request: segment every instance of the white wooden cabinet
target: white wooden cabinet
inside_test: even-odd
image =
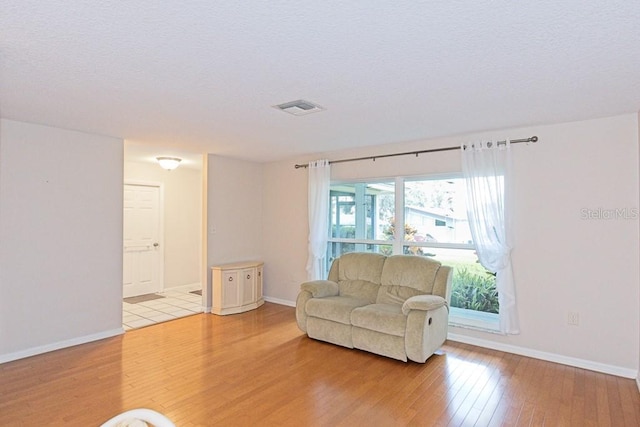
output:
[[[264,303],[263,296],[263,262],[243,262],[241,263],[227,264],[212,267],[212,313],[222,315],[239,313],[255,309]]]

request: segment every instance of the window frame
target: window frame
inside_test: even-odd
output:
[[[475,250],[475,245],[471,243],[424,242],[406,241],[404,235],[406,210],[405,201],[405,182],[418,181],[457,179],[463,178],[461,173],[455,174],[446,174],[423,175],[409,176],[397,176],[393,178],[377,178],[353,180],[331,181],[330,186],[363,184],[368,185],[380,183],[394,183],[394,214],[395,222],[393,240],[331,237],[332,229],[331,209],[329,213],[328,245],[335,243],[342,243],[361,245],[361,249],[367,245],[391,246],[393,254],[404,254],[405,247],[433,248],[471,250]],[[450,307],[449,320],[449,326],[467,328],[490,332],[499,332],[499,314],[489,313],[455,307]],[[333,260],[327,257],[327,272]],[[379,220],[374,217],[374,221]]]

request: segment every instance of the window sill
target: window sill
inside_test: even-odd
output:
[[[481,312],[473,310],[451,307],[449,315],[449,326],[472,329],[493,333],[500,333],[499,328],[499,318],[498,314]]]

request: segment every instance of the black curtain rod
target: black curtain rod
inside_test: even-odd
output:
[[[336,160],[329,161],[329,164],[332,164],[366,160],[374,160],[381,158],[411,155],[415,155],[416,157],[420,154],[437,152],[457,150],[461,148],[460,146],[456,146],[452,147],[448,147],[415,151],[380,155]],[[533,137],[510,140],[511,144],[521,143],[538,142],[538,136],[531,136]],[[309,164],[296,164],[294,169],[307,168]],[[505,144],[507,141],[497,141],[497,144]]]

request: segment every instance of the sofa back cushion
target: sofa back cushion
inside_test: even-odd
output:
[[[440,262],[434,260],[429,258],[411,255],[395,255],[387,258],[381,276],[381,286],[378,292],[376,303],[389,303],[402,304],[407,299],[416,295],[429,294],[433,294],[436,277],[441,266]]]
[[[384,255],[372,253],[349,253],[343,255],[333,263],[338,262],[337,275],[340,295],[345,295],[354,297],[365,300],[371,303],[375,303],[381,281],[381,276],[386,257]]]

